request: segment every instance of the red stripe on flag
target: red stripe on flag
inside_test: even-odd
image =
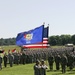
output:
[[[49,46],[46,44],[36,44],[38,45],[33,44],[35,45],[25,45],[22,47],[27,48],[47,48]]]
[[[48,46],[48,38],[43,38],[43,42],[36,44],[24,45],[22,46],[25,48],[48,48],[49,44]]]

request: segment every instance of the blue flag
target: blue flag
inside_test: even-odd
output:
[[[32,30],[25,32],[19,33],[16,38],[16,45],[21,46],[29,44],[33,44],[42,42],[43,41],[43,37],[44,25],[41,26],[36,28]]]
[[[23,45],[23,48],[48,48],[49,44],[48,46],[48,36],[49,26],[47,27],[45,27],[43,33],[43,41],[39,43],[31,44]]]

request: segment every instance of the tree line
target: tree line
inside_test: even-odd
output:
[[[0,46],[4,46],[5,45],[6,46],[11,45],[15,45],[16,39],[17,38],[9,38],[5,39],[1,38],[0,41]]]
[[[71,43],[75,45],[75,35],[59,35],[61,36],[57,35],[52,35],[54,36],[49,36],[48,41],[49,44],[53,46],[57,45],[61,46],[59,45],[64,45],[68,43]],[[0,46],[2,46],[7,45],[5,46],[10,45],[15,45],[16,41],[16,38],[11,38],[3,39],[5,38],[0,38]]]
[[[74,44],[75,46],[75,35],[59,35],[61,36],[57,35],[55,36],[50,36],[48,40],[49,44],[53,46],[57,45],[61,46],[59,45],[64,45],[70,43],[70,44]]]

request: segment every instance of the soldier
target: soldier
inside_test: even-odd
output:
[[[33,63],[33,54],[31,52],[29,56],[30,56],[30,63]]]
[[[22,64],[22,53],[20,51],[19,58],[20,56],[19,60],[19,63]]]
[[[62,73],[66,73],[66,69],[67,63],[68,62],[67,57],[63,54],[61,57],[61,61]]]
[[[6,52],[3,57],[4,63],[4,67],[7,67],[7,58],[8,60]]]
[[[33,56],[33,62],[36,62],[36,53],[34,51]]]
[[[41,71],[40,69],[41,73],[40,71],[41,75],[46,75],[46,69],[48,68],[45,64],[44,60],[42,60],[41,63]]]
[[[22,54],[22,64],[25,65],[26,63],[26,56],[24,51]]]
[[[20,58],[19,53],[16,53],[16,63],[18,66]]]
[[[36,64],[34,66],[34,75],[41,75],[40,70],[41,69],[40,62],[39,60],[36,60]]]
[[[28,65],[29,61],[29,53],[27,51],[26,56],[26,62]]]
[[[48,61],[51,72],[53,69],[54,57],[51,53],[49,57],[48,55]]]
[[[11,68],[13,66],[13,62],[14,58],[12,54],[10,52],[9,55],[9,63]]]
[[[73,54],[71,56],[71,53],[68,57],[68,66],[71,71],[73,68],[74,57],[72,56]]]
[[[60,62],[61,58],[60,55],[56,55],[55,58],[56,70],[59,70],[60,68]]]
[[[0,54],[0,71],[2,68],[2,58]]]

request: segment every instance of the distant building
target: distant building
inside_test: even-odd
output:
[[[73,44],[69,44],[69,43],[64,46],[66,47],[73,47],[74,45]]]

